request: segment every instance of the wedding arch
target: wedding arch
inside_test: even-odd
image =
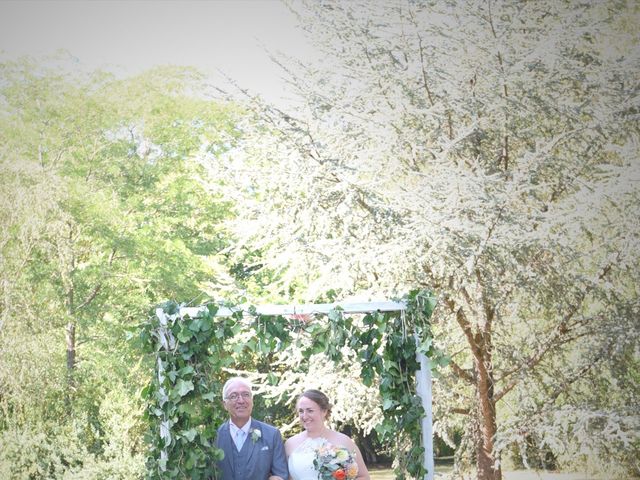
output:
[[[198,307],[188,307],[171,301],[160,305],[142,326],[140,336],[144,349],[153,356],[154,372],[152,379],[141,393],[147,404],[145,414],[151,425],[149,436],[151,448],[148,464],[151,479],[210,478],[221,453],[214,445],[217,427],[227,416],[220,404],[223,368],[231,367],[233,360],[230,348],[239,349],[238,345],[231,345],[232,339],[253,328],[259,342],[243,346],[264,355],[282,351],[294,344],[301,348],[306,359],[316,353],[324,353],[332,361],[340,361],[342,347],[348,346],[359,353],[362,381],[370,386],[377,377],[381,397],[384,419],[379,431],[383,438],[403,439],[406,443],[396,447],[397,478],[405,478],[406,473],[417,479],[432,480],[434,475],[431,394],[431,367],[446,363],[446,358],[433,345],[430,317],[436,303],[435,295],[427,291],[413,291],[401,299],[381,302],[246,306],[212,302]],[[306,313],[320,318],[312,322],[299,321]],[[312,339],[303,347],[298,343],[304,334]]]

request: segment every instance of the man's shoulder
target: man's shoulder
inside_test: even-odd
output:
[[[252,423],[251,427],[254,428],[258,428],[264,431],[271,431],[275,432],[278,431],[278,428],[268,423],[254,419],[252,419]]]
[[[260,428],[264,430],[276,430],[278,429],[269,423],[262,422],[259,420],[254,419],[256,418],[252,418],[251,421],[251,428]]]
[[[218,427],[217,431],[220,432],[229,425],[229,421],[228,420],[224,422]]]

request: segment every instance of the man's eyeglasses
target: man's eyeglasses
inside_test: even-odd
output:
[[[239,393],[235,392],[227,396],[225,400],[236,401],[241,397],[244,400],[249,400],[252,396],[253,395],[249,392],[243,392]]]

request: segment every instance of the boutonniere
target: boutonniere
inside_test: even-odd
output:
[[[255,428],[251,431],[251,438],[253,443],[255,443],[260,439],[262,435],[260,430]]]

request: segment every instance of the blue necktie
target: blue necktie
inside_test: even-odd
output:
[[[236,432],[235,439],[234,437],[234,442],[238,451],[240,451],[243,445],[245,438],[245,433],[243,430],[239,429]]]

